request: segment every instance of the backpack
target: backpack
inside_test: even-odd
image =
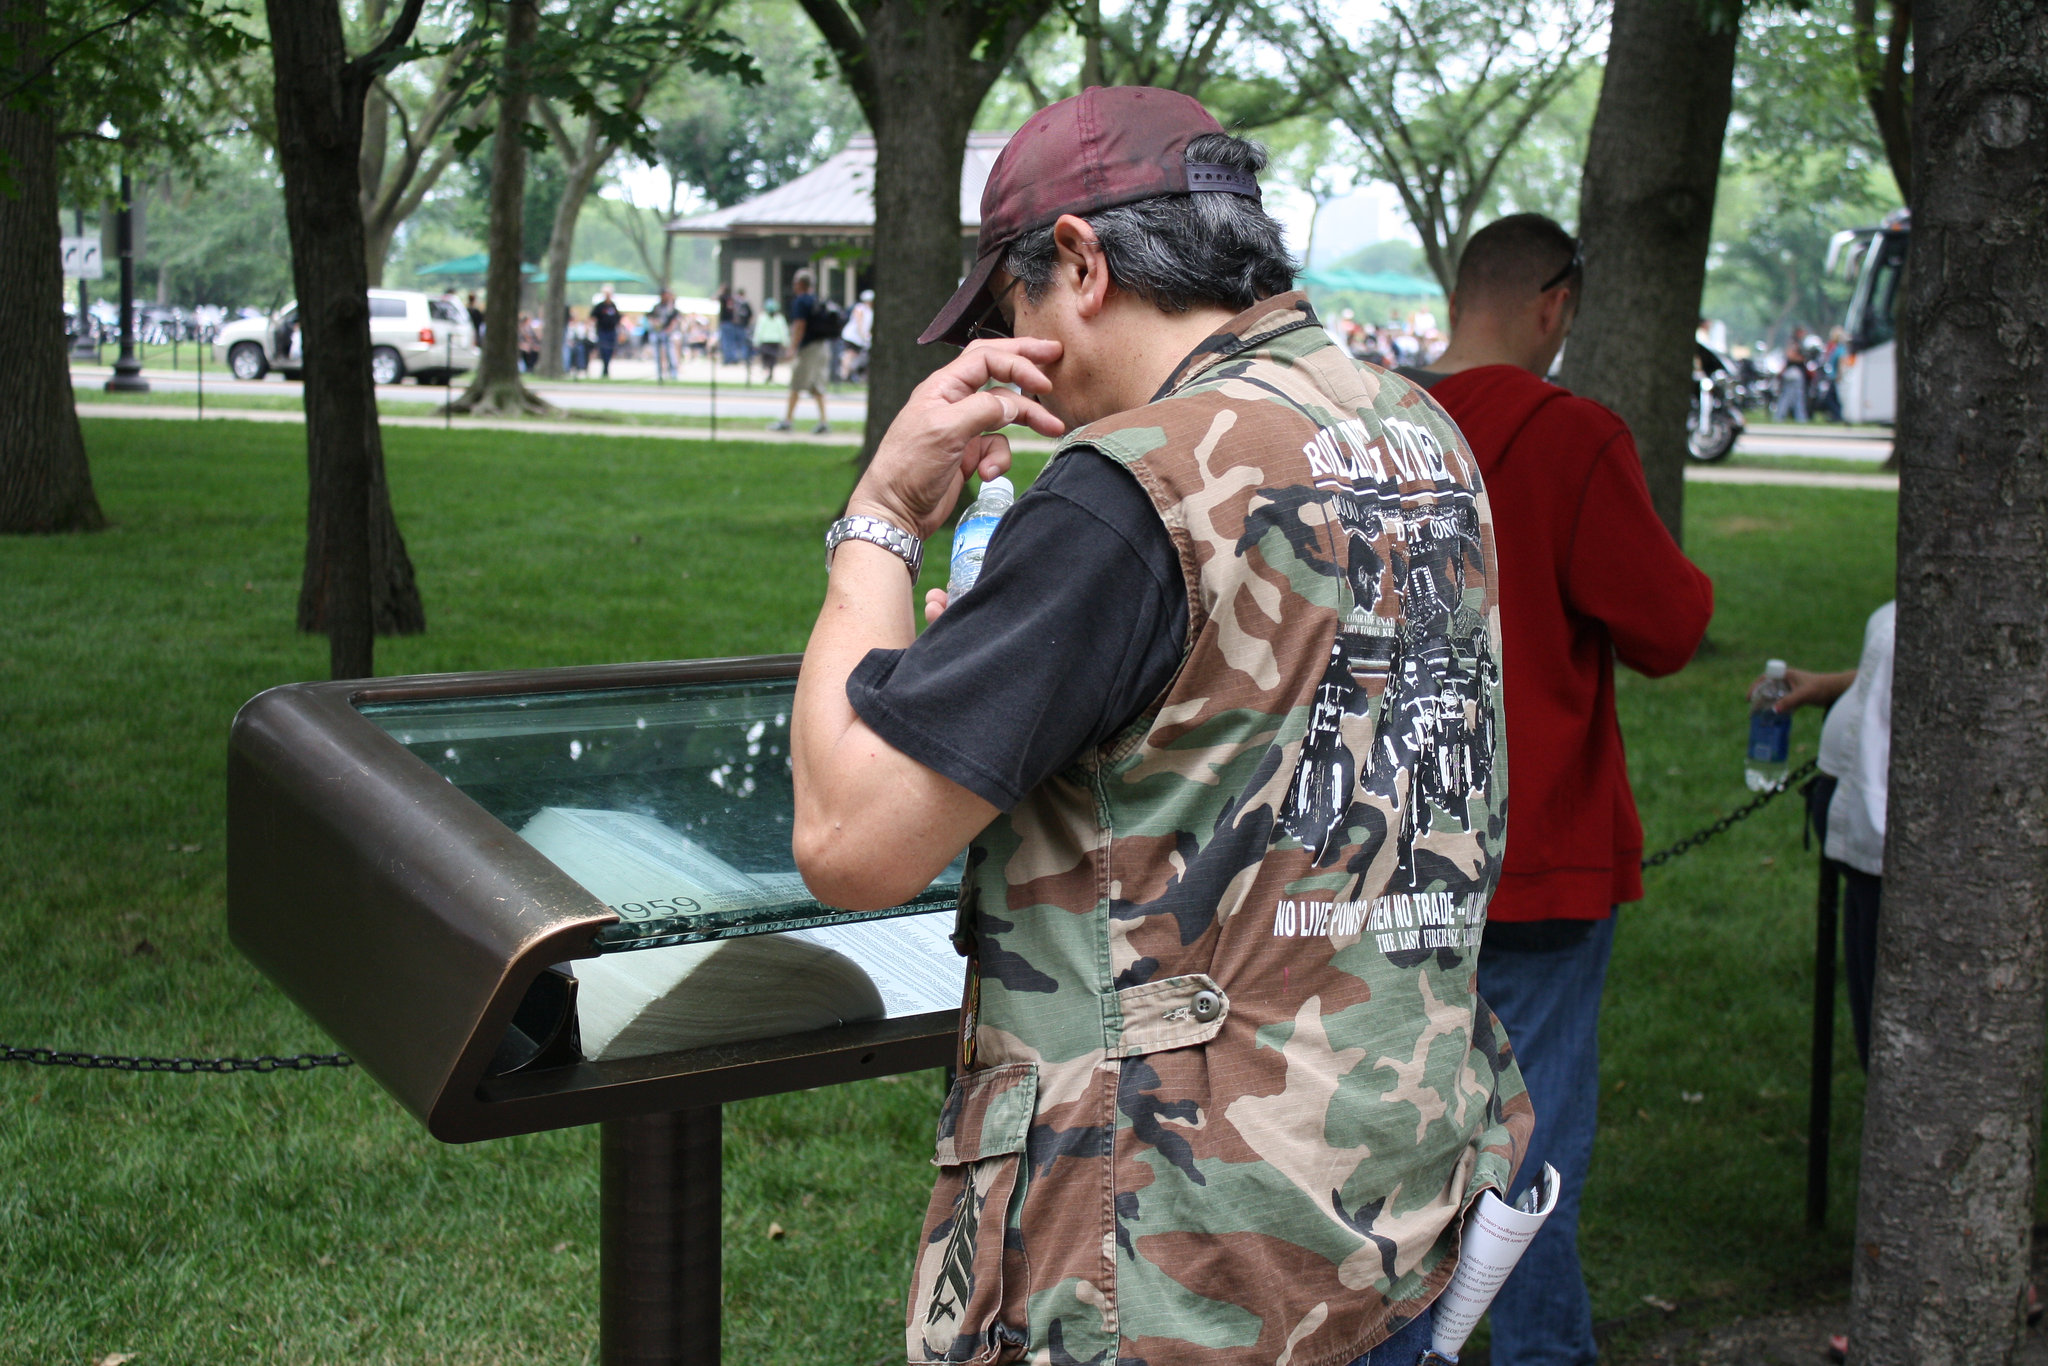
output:
[[[806,320],[805,342],[836,339],[842,335],[846,319],[844,312],[830,299],[818,298],[814,304]]]

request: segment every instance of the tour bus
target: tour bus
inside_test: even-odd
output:
[[[1832,236],[1826,265],[1831,274],[1839,270],[1855,279],[1844,322],[1848,345],[1837,372],[1837,387],[1845,422],[1893,424],[1896,416],[1896,373],[1895,306],[1905,265],[1910,219],[1908,210],[1898,209],[1887,215],[1880,226],[1845,230]]]

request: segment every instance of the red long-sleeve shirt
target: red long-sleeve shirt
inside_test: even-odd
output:
[[[1714,602],[1711,582],[1682,552],[1654,512],[1631,433],[1618,415],[1515,366],[1492,365],[1447,375],[1428,389],[1463,429],[1479,461],[1493,515],[1499,570],[1504,685],[1511,797],[1503,876],[1487,916],[1502,922],[1605,918],[1616,903],[1641,899],[1642,830],[1630,788],[1614,699],[1614,659],[1652,678],[1675,672],[1689,661],[1705,633]]]

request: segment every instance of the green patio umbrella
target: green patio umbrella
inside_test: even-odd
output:
[[[471,276],[480,278],[488,275],[489,259],[486,253],[478,252],[423,267],[414,273],[421,277],[456,277]],[[523,274],[530,276],[535,274],[536,268],[530,264],[521,266]]]
[[[571,265],[566,275],[566,281],[570,283],[605,283],[650,285],[654,283],[651,279],[634,271],[601,263],[587,261]]]

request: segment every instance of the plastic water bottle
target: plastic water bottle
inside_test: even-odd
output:
[[[1751,711],[1745,773],[1746,784],[1751,791],[1761,792],[1782,782],[1787,774],[1792,714],[1773,711],[1773,704],[1790,692],[1785,660],[1767,660],[1764,679],[1757,684],[1750,694]]]
[[[978,497],[962,516],[955,530],[952,545],[947,593],[949,600],[955,600],[973,586],[980,574],[988,543],[999,521],[1015,501],[1014,487],[1007,476],[984,480]]]

